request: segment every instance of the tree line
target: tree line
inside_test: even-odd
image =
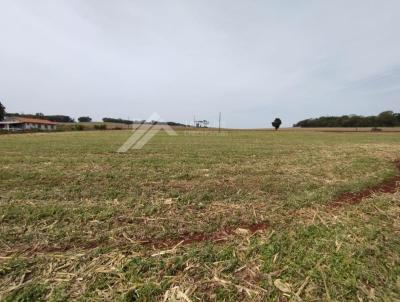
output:
[[[45,115],[41,113],[31,114],[8,113],[4,113],[4,117],[19,117],[32,118],[49,120],[49,121],[61,123],[75,123],[76,121],[72,117],[64,115]],[[167,124],[171,126],[187,126],[181,123],[173,122],[161,122],[141,120],[129,120],[118,118],[112,118],[106,117],[102,119],[104,123],[111,123],[131,125],[134,124]],[[92,118],[88,116],[84,116],[77,118],[78,122],[85,123],[92,122]],[[1,113],[0,115],[0,121],[1,119]],[[1,107],[1,102],[0,105]]]
[[[7,112],[5,107],[0,101],[0,121],[4,120],[4,118],[9,117],[23,117],[28,118],[43,119],[59,123],[75,123],[75,119],[69,116],[65,115],[46,115],[42,113],[30,114],[11,113]],[[173,122],[163,122],[140,120],[131,120],[115,118],[106,117],[102,119],[104,123],[113,123],[130,125],[135,124],[166,124],[172,126],[187,126],[181,123]],[[88,116],[84,116],[77,118],[78,122],[85,123],[92,122],[92,118]]]
[[[400,126],[400,113],[395,113],[392,111],[385,111],[375,116],[346,115],[340,116],[323,116],[318,118],[314,118],[303,120],[292,126],[296,127],[357,127],[393,127]]]
[[[41,113],[31,114],[7,113],[9,112],[5,113],[5,117],[18,117],[31,118],[48,120],[53,122],[64,123],[70,123],[75,122],[75,120],[69,116],[63,115],[45,115]]]

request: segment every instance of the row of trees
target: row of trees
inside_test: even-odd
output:
[[[130,120],[126,120],[118,118],[119,119],[113,118],[103,118],[103,122],[115,123],[126,124],[130,125],[133,124],[166,124],[170,126],[182,126],[186,127],[186,125],[180,123],[174,122],[161,122],[155,121],[137,120],[132,121]]]
[[[19,117],[32,118],[49,120],[49,121],[61,123],[72,123],[76,121],[72,118],[72,117],[64,115],[44,115],[43,113],[29,114],[11,113],[7,113],[6,110],[5,106],[0,102],[0,121],[4,120],[6,116],[7,117]],[[93,120],[89,117],[79,117],[78,120],[80,122],[90,122]]]
[[[5,106],[0,103],[0,121],[4,120],[5,117],[24,117],[29,118],[44,119],[55,122],[62,123],[73,123],[76,121],[72,117],[64,115],[44,115],[43,113],[29,114],[11,113],[7,113]],[[132,125],[133,124],[146,124],[144,123],[153,124],[157,123],[162,124],[167,124],[173,126],[186,126],[180,123],[172,122],[154,122],[156,121],[146,122],[145,120],[135,121],[127,120],[119,118],[114,118],[104,117],[103,122],[115,123]],[[83,116],[78,118],[78,121],[82,123],[87,122],[92,122],[92,118],[88,116]]]
[[[103,122],[115,123],[126,124],[130,125],[134,123],[134,121],[122,119],[120,118],[113,118],[105,117],[104,119],[103,117]]]
[[[294,127],[391,127],[400,126],[400,113],[395,113],[392,111],[385,111],[376,116],[363,116],[355,115],[333,116],[325,116],[317,118],[308,119],[301,121],[294,125]]]
[[[5,116],[8,117],[19,117],[32,118],[49,120],[49,121],[61,123],[68,123],[75,122],[75,120],[69,116],[63,115],[44,115],[43,113],[29,114],[9,113],[5,113]]]

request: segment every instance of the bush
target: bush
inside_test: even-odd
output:
[[[107,128],[105,124],[101,124],[99,125],[94,125],[94,129],[97,130],[106,130]]]
[[[84,130],[84,126],[82,125],[78,125],[80,124],[74,126],[74,130],[79,131],[83,131]]]

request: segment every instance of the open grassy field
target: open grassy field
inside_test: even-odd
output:
[[[400,298],[400,191],[372,195],[359,202],[337,204],[336,199],[345,192],[356,192],[394,177],[398,172],[393,162],[400,157],[400,135],[395,133],[329,133],[307,132],[234,131],[204,135],[191,135],[181,130],[176,138],[160,134],[141,150],[120,154],[115,152],[130,135],[130,131],[90,131],[9,135],[0,136],[0,301],[11,301],[287,301],[393,301]]]

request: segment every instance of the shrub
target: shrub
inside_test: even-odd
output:
[[[99,125],[94,125],[94,129],[97,130],[106,130],[107,128],[105,124],[101,124]]]

